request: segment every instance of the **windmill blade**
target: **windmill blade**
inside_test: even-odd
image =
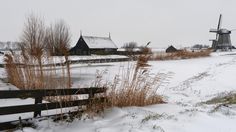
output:
[[[231,29],[233,30],[229,30],[231,31],[235,31],[236,29]]]
[[[220,14],[220,15],[217,28],[218,32],[220,30],[222,21],[222,14]]]
[[[214,39],[209,39],[209,41],[217,41]]]
[[[216,29],[210,29],[209,32],[217,33],[219,31]]]

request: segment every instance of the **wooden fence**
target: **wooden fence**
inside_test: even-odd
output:
[[[93,87],[89,88],[80,88],[60,89],[52,89],[32,90],[8,90],[0,91],[0,99],[21,98],[34,98],[36,103],[32,104],[22,105],[8,106],[0,107],[0,116],[3,115],[18,114],[22,113],[33,112],[33,116],[34,118],[39,117],[41,117],[41,111],[62,108],[77,106],[90,105],[88,104],[95,103],[102,103],[105,101],[105,97],[95,97],[94,95],[98,93],[104,93],[106,90],[106,88],[100,88]],[[42,103],[43,99],[43,97],[54,96],[78,95],[80,95],[81,94],[86,94],[88,95],[88,99],[65,101],[56,102]],[[22,123],[21,117],[18,117],[20,118],[13,121],[4,122],[0,122],[0,131],[15,128],[24,125],[27,126],[28,123],[26,121],[30,119],[24,119],[24,123],[23,125]],[[47,115],[50,116],[57,116],[56,114],[54,115]]]

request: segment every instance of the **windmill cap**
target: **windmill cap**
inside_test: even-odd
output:
[[[221,33],[230,33],[230,30],[225,29],[221,29],[220,32]]]

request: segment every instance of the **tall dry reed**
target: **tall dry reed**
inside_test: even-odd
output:
[[[108,101],[108,105],[111,106],[121,107],[132,106],[142,106],[155,104],[164,103],[162,96],[159,95],[157,91],[163,80],[166,76],[167,75],[161,74],[151,75],[148,68],[148,60],[150,57],[150,50],[146,49],[146,50],[143,54],[139,56],[137,61],[135,65],[128,66],[128,68],[127,69],[123,69],[121,74],[116,76],[115,77],[113,81],[107,85],[108,89],[107,95]]]
[[[7,74],[9,82],[14,85],[20,89],[24,90],[25,89],[52,89],[65,88],[69,88],[68,85],[67,78],[66,74],[62,74],[66,72],[66,68],[63,66],[59,66],[61,67],[61,71],[55,66],[51,58],[49,57],[43,57],[41,58],[41,62],[51,63],[45,67],[42,66],[42,67],[38,64],[38,60],[36,60],[32,57],[28,55],[23,51],[21,54],[17,54],[12,52],[5,55],[4,62],[5,60],[5,67]]]

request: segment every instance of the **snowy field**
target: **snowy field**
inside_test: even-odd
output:
[[[223,107],[213,113],[214,105],[208,105],[201,103],[222,94],[236,91],[236,84],[235,80],[236,72],[236,52],[222,52],[220,53],[212,53],[211,57],[193,59],[181,60],[157,61],[149,61],[150,66],[149,69],[152,74],[163,73],[169,74],[168,82],[163,84],[158,90],[159,94],[163,95],[164,99],[168,102],[165,104],[141,107],[114,108],[106,110],[102,116],[93,119],[75,120],[71,123],[62,122],[56,123],[48,120],[37,122],[38,127],[36,129],[30,128],[24,128],[24,132],[38,131],[77,132],[77,131],[84,132],[236,132],[236,106],[232,105],[228,107]],[[84,87],[93,85],[96,76],[96,72],[106,71],[103,76],[103,81],[108,82],[112,80],[116,74],[120,73],[129,65],[135,64],[133,62],[115,62],[117,63],[112,63],[73,65],[71,70],[73,83],[73,87]],[[22,104],[32,103],[33,99],[20,100],[14,99],[16,100],[0,100],[0,106],[23,103]],[[14,87],[1,82],[0,85],[0,89],[14,89]],[[0,122],[5,121],[15,117],[14,116],[0,116]],[[5,76],[4,70],[0,68],[1,77]],[[25,115],[25,117],[33,115],[31,114]]]

